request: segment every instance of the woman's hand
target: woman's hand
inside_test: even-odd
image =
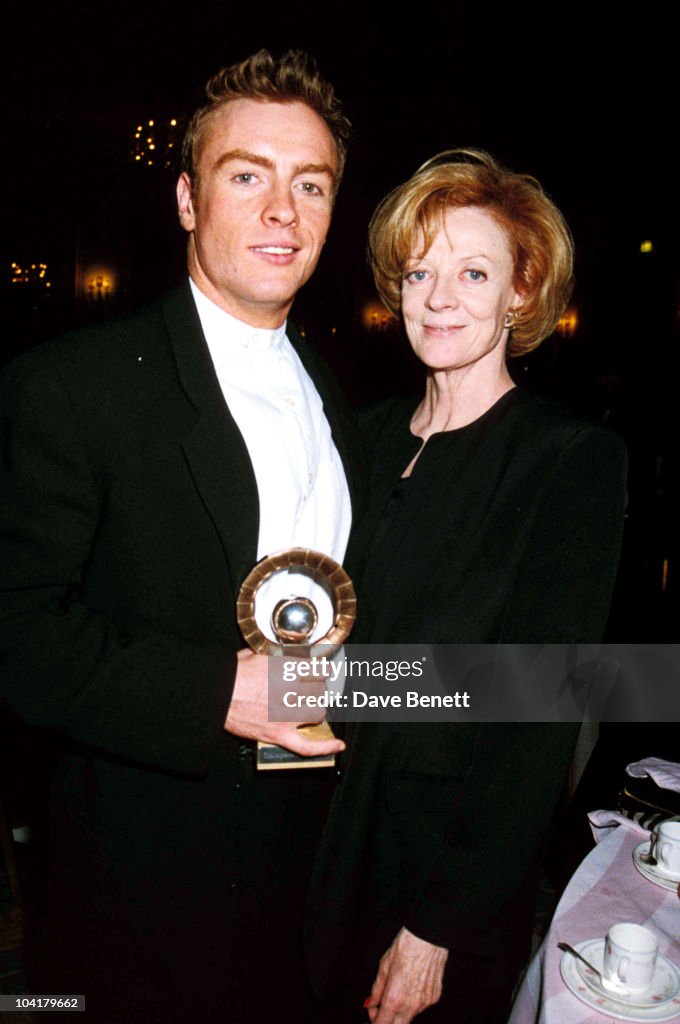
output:
[[[403,927],[381,960],[376,978],[367,1005],[368,1014],[372,1024],[409,1024],[417,1015],[440,999],[444,969],[448,955],[448,949],[430,943],[417,937]]]

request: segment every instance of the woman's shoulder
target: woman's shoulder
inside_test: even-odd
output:
[[[517,430],[531,435],[536,443],[555,444],[560,446],[576,440],[586,442],[590,440],[624,450],[624,442],[614,428],[604,419],[598,418],[550,398],[543,397],[517,388],[511,419]]]

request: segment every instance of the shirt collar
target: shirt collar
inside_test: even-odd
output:
[[[241,349],[266,352],[280,347],[286,336],[286,322],[276,329],[261,328],[250,325],[226,312],[204,294],[190,277],[190,285],[206,340],[215,365],[224,364]]]

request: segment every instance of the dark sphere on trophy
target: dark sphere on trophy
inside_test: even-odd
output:
[[[277,637],[281,642],[302,643],[308,639],[317,625],[318,617],[316,609],[312,601],[303,597],[283,599],[277,603],[272,614],[272,626]]]

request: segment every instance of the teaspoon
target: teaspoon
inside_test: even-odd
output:
[[[658,862],[654,854],[655,849],[658,837],[658,832],[652,832],[650,842],[649,850],[646,852],[640,852],[639,857],[640,861],[650,866],[656,866]]]
[[[576,949],[564,942],[558,942],[557,945],[560,949],[572,955],[588,967],[597,977],[603,990],[614,992],[621,992],[625,991],[625,987],[603,977],[602,972],[595,967],[579,953]]]

